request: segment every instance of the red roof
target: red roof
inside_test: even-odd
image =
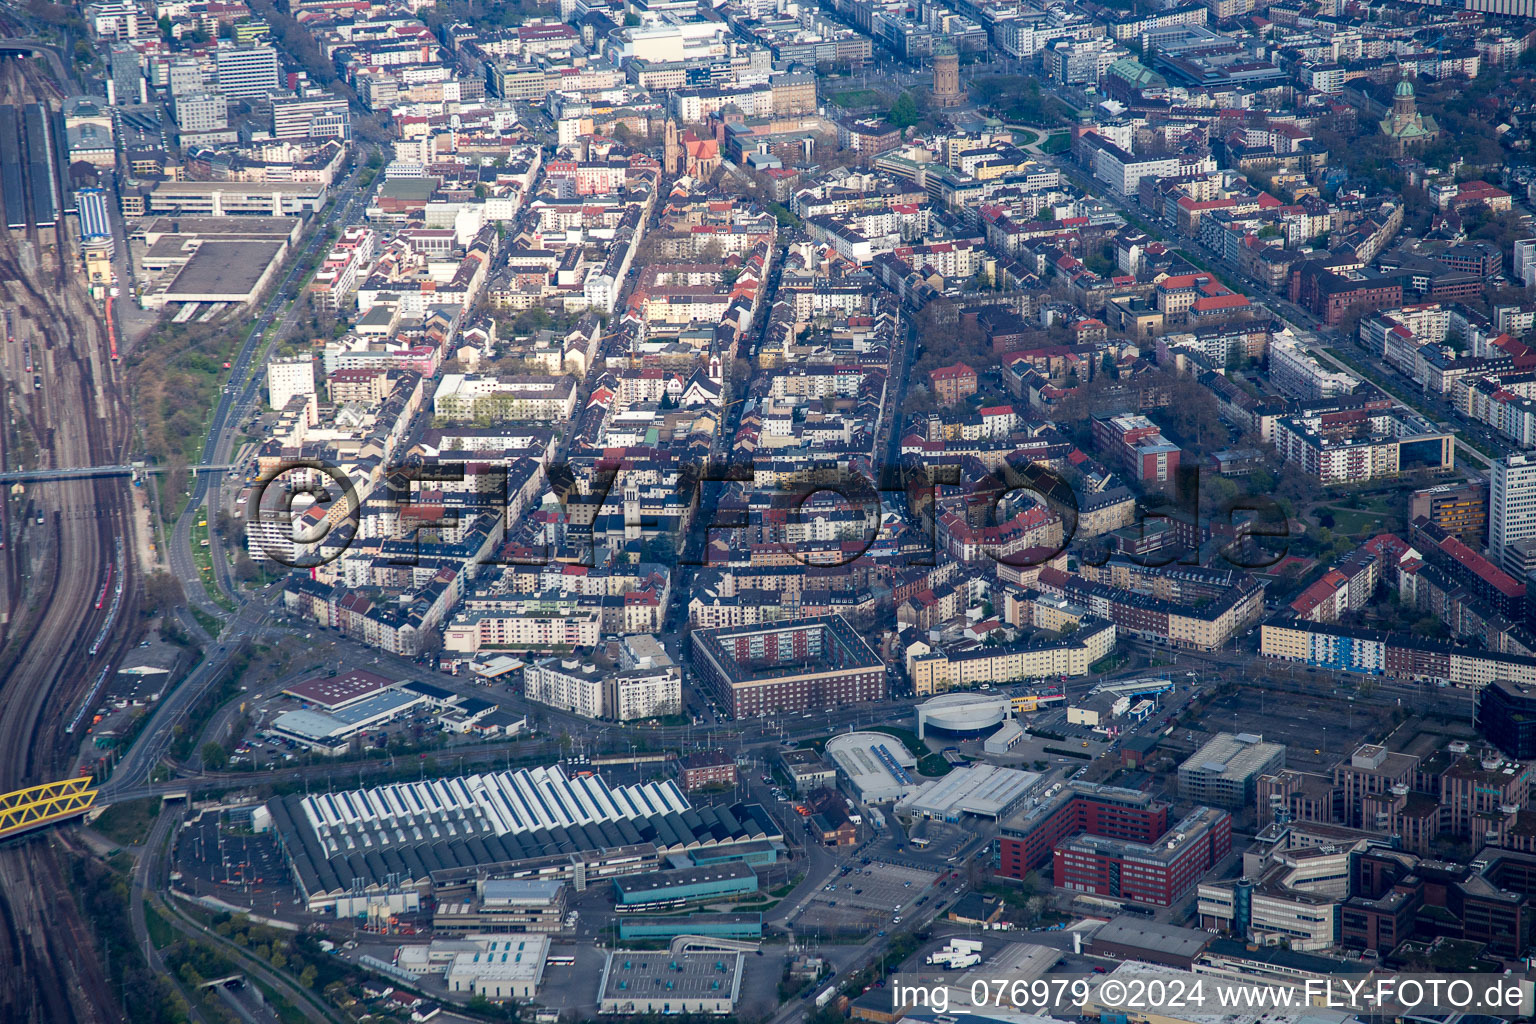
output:
[[[947,379],[955,379],[975,376],[975,370],[962,362],[959,362],[951,366],[941,367],[930,371],[930,378],[935,381]]]
[[[1440,548],[1459,563],[1469,569],[1482,580],[1492,586],[1505,596],[1513,599],[1524,597],[1526,587],[1490,561],[1454,537],[1448,537],[1440,542]]]
[[[1332,599],[1341,586],[1347,585],[1348,577],[1338,569],[1331,569],[1321,578],[1308,587],[1291,602],[1290,609],[1299,616],[1305,616],[1323,603]]]
[[[1193,305],[1195,312],[1203,312],[1224,309],[1240,308],[1249,305],[1248,299],[1242,295],[1232,294],[1227,294],[1199,298]]]

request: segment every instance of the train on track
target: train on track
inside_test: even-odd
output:
[[[107,595],[111,586],[115,565],[109,562],[107,569],[106,576],[101,589],[96,600],[95,606],[96,610],[102,609],[106,601]]]

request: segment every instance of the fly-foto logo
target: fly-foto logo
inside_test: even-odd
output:
[[[839,519],[857,526],[839,530],[835,549],[785,540],[779,543],[787,557],[804,564],[836,567],[866,560],[892,531],[887,510],[898,507],[907,565],[935,564],[941,551],[967,561],[989,559],[1015,568],[1043,564],[1065,553],[1093,566],[1105,563],[1115,550],[1104,541],[1105,521],[1088,510],[1069,481],[1047,464],[1005,462],[979,478],[964,480],[959,466],[900,465],[871,472],[841,464],[823,465],[791,479],[761,485],[751,464],[707,462],[682,465],[658,485],[654,471],[645,473],[647,499],[658,499],[694,537],[674,538],[677,565],[702,565],[708,544],[752,528],[737,506],[718,510],[705,522],[699,512],[727,487],[738,486],[780,511],[784,523],[806,525],[844,510]],[[526,487],[511,488],[506,466],[415,457],[387,469],[369,511],[379,513],[370,535],[388,543],[387,559],[404,567],[418,564],[424,533],[490,522],[498,537],[518,537],[527,543],[491,546],[474,560],[481,564],[540,565],[596,550],[602,508],[619,511],[626,535],[651,536],[669,527],[652,511],[657,500],[638,501],[633,471],[621,462],[576,471],[570,464],[547,465],[543,476],[562,507],[560,538],[554,542],[540,530],[526,537]],[[1207,556],[1239,570],[1263,570],[1286,558],[1290,524],[1279,504],[1267,496],[1242,496],[1202,510],[1198,467],[1179,466],[1166,504],[1152,507],[1125,497],[1110,522],[1126,556],[1143,565],[1199,565]],[[272,466],[253,484],[254,513],[247,526],[251,550],[289,568],[313,569],[340,558],[360,537],[364,506],[357,483],[339,466],[319,459],[289,459]],[[452,506],[422,499],[424,490],[456,493]]]

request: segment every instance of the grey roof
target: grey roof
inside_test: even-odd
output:
[[[1112,943],[1123,946],[1153,949],[1165,955],[1192,958],[1204,949],[1213,936],[1203,930],[1182,928],[1150,921],[1135,916],[1121,916],[1111,920],[1101,927],[1092,939],[1093,943]]]

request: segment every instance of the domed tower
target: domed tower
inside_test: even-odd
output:
[[[1399,81],[1394,91],[1393,116],[1399,123],[1407,122],[1417,114],[1416,101],[1414,88],[1410,78],[1406,75]]]
[[[934,105],[941,107],[950,107],[960,105],[965,98],[960,86],[958,52],[952,43],[943,39],[935,45],[933,56],[933,82],[932,86]]]
[[[1389,140],[1398,156],[1410,149],[1433,141],[1440,134],[1435,118],[1418,112],[1413,84],[1407,71],[1395,87],[1391,114],[1380,122],[1380,130]]]

